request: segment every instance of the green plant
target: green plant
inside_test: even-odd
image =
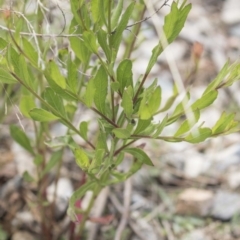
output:
[[[229,114],[224,112],[213,128],[202,127],[204,123],[199,122],[201,111],[213,103],[217,97],[219,89],[233,84],[240,77],[240,66],[237,62],[231,65],[228,61],[215,79],[209,84],[200,98],[194,101],[191,98],[190,91],[186,92],[185,96],[174,109],[170,110],[180,93],[178,87],[174,85],[173,93],[165,104],[161,104],[161,88],[157,83],[157,78],[147,87],[143,86],[157,60],[166,47],[176,39],[183,27],[191,7],[186,1],[177,1],[172,3],[169,14],[165,18],[162,33],[158,43],[154,49],[142,76],[133,79],[132,67],[134,62],[131,58],[131,54],[135,49],[135,40],[140,31],[141,22],[146,21],[144,15],[147,5],[142,1],[110,1],[93,0],[89,1],[77,0],[70,0],[73,17],[69,29],[68,39],[71,47],[58,50],[57,56],[49,60],[47,56],[49,45],[38,39],[36,33],[32,31],[33,42],[20,32],[30,26],[23,16],[13,12],[5,15],[6,24],[9,30],[5,40],[1,38],[1,50],[6,53],[1,60],[0,71],[0,81],[5,84],[21,84],[20,107],[22,114],[26,117],[33,120],[35,128],[35,137],[34,141],[29,138],[22,129],[14,125],[10,127],[12,137],[31,154],[38,169],[37,181],[42,192],[46,174],[57,163],[61,166],[62,153],[66,147],[71,149],[78,165],[85,173],[87,180],[72,196],[69,202],[69,215],[75,220],[76,214],[82,214],[79,229],[79,236],[83,233],[84,227],[95,198],[104,187],[124,181],[139,170],[144,164],[152,166],[152,161],[144,151],[142,145],[133,145],[140,139],[153,139],[172,142],[182,142],[199,143],[208,138],[239,131],[239,123],[234,120],[235,113]],[[98,128],[93,138],[89,139],[89,122],[82,121],[78,127],[72,123],[79,103],[94,112],[97,116]],[[58,121],[68,127],[68,134],[52,140],[49,132],[49,124],[53,121]],[[88,189],[94,193],[85,212],[75,207],[76,201],[82,198]],[[133,157],[130,169],[126,172],[119,172],[118,167],[124,159],[125,154],[129,154]],[[162,135],[164,128],[181,120],[180,128],[172,135],[168,136]],[[86,142],[86,146],[79,146],[73,139],[73,135],[78,135]],[[122,43],[126,46],[123,56],[119,58],[119,48]],[[54,149],[51,158],[47,161],[46,152],[49,147]],[[165,115],[159,123],[154,121],[154,117],[160,113]],[[32,181],[35,177],[26,172],[25,178]],[[20,18],[13,33],[14,18]],[[42,21],[42,14],[39,9],[38,16],[38,23]],[[39,194],[39,201],[44,200],[44,194]],[[48,226],[48,222],[43,222],[43,230]],[[168,1],[165,1],[162,6],[166,6]],[[135,23],[130,25],[130,19]],[[90,74],[90,78],[85,73]]]

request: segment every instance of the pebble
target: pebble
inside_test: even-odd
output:
[[[228,192],[228,191],[219,190],[214,198],[213,205],[213,207],[211,211],[211,216],[215,218],[223,221],[227,221],[231,219],[235,214],[240,214],[240,194]]]
[[[212,206],[213,200],[213,194],[211,191],[199,189],[191,188],[185,190],[178,196],[176,208],[176,212],[177,214],[188,215],[203,216],[207,216]]]

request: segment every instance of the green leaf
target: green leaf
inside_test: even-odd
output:
[[[104,132],[100,131],[99,130],[98,139],[97,137],[97,142],[96,149],[105,149],[107,152],[108,150],[106,135]]]
[[[24,181],[29,182],[33,182],[36,180],[33,178],[34,177],[30,175],[28,171],[24,171],[23,176]]]
[[[128,153],[132,155],[140,161],[147,165],[152,166],[154,166],[151,160],[146,153],[142,150],[138,148],[125,148],[123,151]]]
[[[91,182],[87,182],[84,184],[78,189],[74,192],[70,199],[69,203],[69,207],[67,212],[69,217],[70,217],[72,221],[76,220],[75,217],[76,216],[74,212],[75,206],[76,201],[82,198],[87,191],[92,190],[97,186],[97,183],[93,181],[89,181]]]
[[[89,64],[88,63],[90,56],[90,52],[86,46],[85,45],[83,40],[79,37],[71,37],[70,40],[70,44],[72,49],[76,55],[77,57],[82,63],[87,64]],[[70,30],[69,33],[72,34],[82,34],[82,30],[80,28],[79,23],[78,25],[74,19],[73,19],[70,26]]]
[[[54,138],[48,141],[43,142],[49,147],[52,148],[66,147],[67,145],[73,152],[75,148],[78,148],[78,146],[74,141],[71,135],[64,135],[66,136],[62,136]]]
[[[50,88],[49,87],[47,88],[46,89],[44,93],[44,97],[47,102],[57,111],[58,111],[60,115],[66,118],[66,114],[65,109],[64,107],[62,98],[57,94]]]
[[[180,114],[184,113],[185,111],[186,106],[187,108],[187,104],[190,98],[190,93],[188,92],[187,91],[186,95],[180,103],[176,106],[175,110],[174,110],[172,115],[171,118],[175,118],[174,117],[179,115]]]
[[[38,153],[34,159],[34,161],[33,161],[36,166],[40,166],[43,162],[43,156],[39,154]]]
[[[10,125],[10,133],[13,139],[21,146],[26,150],[32,154],[34,154],[34,152],[31,145],[30,141],[26,134],[20,128],[14,125]]]
[[[31,82],[30,78],[27,65],[25,57],[22,55],[20,55],[19,58],[19,66],[21,66],[20,69],[20,77],[19,75],[20,79],[22,79],[23,80],[25,84],[32,87],[32,80]]]
[[[211,91],[206,94],[202,95],[202,97],[194,102],[191,107],[193,111],[197,109],[201,110],[201,109],[205,108],[210,105],[214,102],[218,95],[218,92],[215,90],[213,90]]]
[[[124,90],[122,100],[121,106],[122,106],[127,117],[130,118],[133,112],[133,102],[132,98],[127,90],[128,89]]]
[[[221,70],[218,74],[216,78],[210,83],[204,92],[203,95],[205,95],[213,90],[215,90],[221,82],[222,82],[229,72],[229,61],[227,61]]]
[[[70,0],[71,7],[71,11],[74,17],[73,19],[79,24],[82,24],[82,21],[79,15],[79,12],[82,10],[80,10],[84,2],[84,0]]]
[[[233,122],[235,115],[234,113],[227,115],[224,111],[221,116],[212,129],[213,134],[218,134],[222,132],[225,132],[227,129],[228,131],[229,125],[231,126],[232,121]]]
[[[100,29],[97,34],[98,42],[101,47],[103,50],[106,56],[109,63],[111,62],[111,55],[112,55],[108,44],[106,40],[107,40],[108,36],[106,32],[104,30]]]
[[[180,136],[189,131],[198,121],[200,117],[200,111],[198,109],[193,113],[191,113],[192,117],[192,119],[186,119],[181,125],[174,135],[176,137]]]
[[[82,121],[79,128],[81,135],[81,137],[85,140],[87,140],[88,136],[87,138],[88,126],[88,122],[84,121]]]
[[[20,73],[19,59],[19,55],[14,48],[9,45],[7,51],[7,60],[12,70],[12,66],[14,69],[14,73],[18,75],[19,77]]]
[[[122,16],[120,21],[116,28],[116,29],[113,34],[112,32],[111,39],[111,44],[116,51],[117,52],[119,48],[119,46],[122,40],[122,36],[123,32],[126,28],[130,17],[134,8],[135,4],[135,2],[132,2],[127,8],[123,15]]]
[[[77,74],[78,75],[77,71],[78,71],[76,66],[72,61],[70,56],[68,57],[67,68],[67,83],[70,88],[72,91],[72,92],[76,94],[78,90],[78,78]]]
[[[29,114],[32,119],[36,121],[44,122],[48,122],[53,121],[58,119],[60,118],[47,111],[43,109],[37,108],[33,108],[35,109],[30,110]]]
[[[75,155],[77,165],[78,165],[81,169],[86,170],[88,169],[90,165],[90,161],[87,155],[84,150],[83,150],[80,148],[76,148],[74,151],[74,157]]]
[[[161,89],[159,85],[154,91],[152,95],[151,95],[149,100],[148,103],[148,107],[151,114],[152,115],[154,115],[158,110],[160,106],[161,102]]]
[[[31,63],[34,67],[38,67],[38,54],[34,47],[32,45],[26,38],[22,37],[22,41],[24,52],[24,54],[26,54]]]
[[[6,70],[1,67],[0,68],[0,83],[12,84],[17,83],[17,80]]]
[[[127,129],[120,128],[116,128],[111,131],[115,134],[115,136],[120,139],[125,139],[129,138],[131,134]]]
[[[139,119],[138,122],[138,124],[133,134],[136,135],[141,133],[150,125],[151,121],[150,119],[146,120]]]
[[[84,43],[89,50],[93,53],[97,53],[98,52],[98,48],[97,46],[95,34],[91,31],[86,31],[83,33],[83,37]]]
[[[157,112],[159,113],[164,112],[170,109],[173,104],[175,101],[178,95],[176,94],[175,94],[170,97],[168,99],[164,106]]]
[[[158,137],[161,133],[165,127],[168,121],[168,115],[166,115],[162,121],[154,128],[156,128],[156,132],[151,136],[154,138]]]
[[[132,61],[128,59],[124,59],[119,65],[117,69],[117,81],[118,81],[120,85],[120,90],[122,94],[123,92],[125,87],[127,88],[129,86],[133,86],[132,77]]]
[[[36,107],[33,97],[29,95],[22,95],[20,101],[20,105],[19,105],[21,112],[25,117],[30,118],[29,111],[34,108]]]
[[[4,39],[0,37],[0,50],[2,50],[6,48],[8,44]]]
[[[105,111],[106,103],[105,103],[107,95],[108,79],[108,78],[107,74],[103,66],[101,66],[98,70],[94,79],[95,90],[94,101],[97,108],[101,113],[105,114]]]
[[[91,107],[94,100],[95,93],[96,89],[94,81],[94,79],[90,79],[87,85],[86,90],[84,97],[85,105],[86,103],[87,107]]]
[[[101,5],[101,3],[102,5],[101,0],[91,0],[91,12],[93,19],[94,23],[97,23],[99,20],[101,15],[100,11]]]
[[[119,0],[117,3],[117,5],[114,9],[114,13],[112,14],[111,23],[112,29],[114,29],[117,25],[120,18],[121,12],[122,14],[123,6],[123,0]]]
[[[51,77],[57,85],[63,89],[67,88],[66,87],[66,81],[65,79],[60,72],[60,71],[57,65],[54,61],[49,61],[48,68]]]
[[[211,129],[207,128],[198,128],[197,130],[193,131],[186,137],[185,136],[185,141],[192,143],[197,143],[202,142],[206,139],[210,137],[212,134],[212,133]]]
[[[75,94],[72,92],[66,89],[62,89],[59,85],[57,85],[53,79],[45,72],[45,76],[49,84],[52,89],[53,90],[60,96],[65,99],[70,101],[74,101],[78,100]]]
[[[63,152],[64,151],[61,150],[57,151],[53,153],[52,154],[50,159],[47,163],[44,169],[41,173],[40,177],[41,179],[44,175],[45,177],[45,174],[49,173],[54,166],[61,161]]]
[[[156,63],[159,56],[163,51],[163,48],[161,44],[160,43],[160,42],[153,48],[151,57],[148,63],[147,70],[146,68],[145,74],[147,74],[147,76],[150,72],[152,68],[155,64]]]
[[[177,37],[184,26],[186,20],[189,12],[190,12],[192,6],[189,4],[184,7],[182,6],[178,10],[176,2],[173,2],[171,7],[171,11],[165,18],[164,25],[163,29],[166,37],[169,44],[174,41],[176,37]]]

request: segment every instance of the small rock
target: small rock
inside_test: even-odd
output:
[[[33,240],[35,239],[34,236],[33,236],[29,233],[25,231],[19,231],[15,233],[14,233],[11,239],[14,240]]]
[[[227,177],[227,182],[229,186],[231,189],[235,189],[239,187],[240,185],[240,172],[230,172]]]
[[[73,193],[73,187],[71,181],[67,178],[60,178],[58,181],[57,186],[55,184],[56,183],[51,184],[47,189],[47,198],[49,202],[52,202],[54,199],[55,188],[56,186],[57,187],[56,192],[56,201],[55,218],[58,219],[62,217],[66,211],[68,204],[69,199]]]
[[[240,21],[240,16],[239,12],[240,6],[240,1],[238,0],[228,0],[224,2],[221,18],[224,23],[229,24],[234,24]]]
[[[227,221],[231,219],[235,214],[240,213],[240,194],[233,193],[225,191],[220,190],[216,195],[214,198],[212,211],[211,212],[211,216],[215,218],[223,221]]]
[[[209,211],[211,208],[213,201],[213,194],[211,191],[199,189],[190,188],[185,190],[179,195],[177,200],[176,211],[178,214],[189,215],[204,216],[208,215]]]
[[[180,239],[183,240],[210,240],[211,238],[207,236],[206,235],[202,230],[195,230],[187,234],[182,238]]]

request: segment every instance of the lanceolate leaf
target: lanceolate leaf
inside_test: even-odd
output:
[[[29,111],[34,108],[36,107],[33,97],[29,95],[23,95],[20,100],[20,109],[22,114],[26,117],[30,118]]]
[[[125,87],[126,89],[129,86],[133,86],[132,77],[132,61],[128,59],[124,59],[119,65],[117,71],[117,81],[118,81],[120,85],[120,90],[122,94]]]
[[[20,145],[25,149],[32,154],[34,154],[34,152],[31,146],[30,140],[29,139],[23,130],[18,127],[14,125],[11,125],[10,128],[10,132],[13,139]]]
[[[38,67],[38,54],[34,47],[32,45],[27,39],[23,37],[22,40],[24,52],[27,56],[31,63],[34,67]]]
[[[140,161],[147,165],[152,166],[153,166],[153,164],[151,160],[146,153],[142,150],[138,148],[127,148],[123,150],[123,151],[128,153],[132,155]]]
[[[72,61],[70,56],[69,56],[67,64],[67,83],[70,88],[72,92],[76,94],[78,89],[78,79],[77,68],[73,61]]]
[[[194,102],[191,107],[193,111],[197,109],[201,110],[201,109],[205,108],[210,105],[214,102],[218,95],[218,92],[216,90],[212,90],[214,91],[211,91],[206,94],[202,95],[202,97]]]
[[[50,61],[48,65],[48,67],[51,77],[57,85],[63,89],[67,88],[66,87],[66,81],[65,79],[60,72],[60,71],[57,65],[54,61]]]
[[[106,104],[105,101],[107,96],[108,78],[107,74],[104,68],[101,66],[96,74],[96,75],[94,78],[95,92],[94,101],[97,108],[100,112],[105,114],[105,108]]]
[[[154,91],[152,95],[150,97],[148,102],[149,108],[149,110],[152,116],[153,115],[156,113],[160,106],[161,102],[161,89],[159,85]]]
[[[189,4],[183,7],[182,5],[179,9],[176,2],[173,2],[172,4],[170,13],[165,17],[164,26],[163,28],[164,30],[165,35],[169,44],[174,41],[177,36],[178,36],[184,25],[189,12],[191,9],[191,4]]]
[[[76,55],[80,60],[82,62],[85,64],[87,64],[89,60],[90,54],[90,52],[85,45],[82,39],[83,38],[77,37],[71,37],[70,40],[70,44],[72,49]],[[77,34],[81,35],[83,32],[80,28],[79,23],[78,25],[74,19],[73,19],[70,26],[70,34]]]
[[[84,170],[88,169],[90,165],[90,161],[87,155],[81,148],[78,148],[74,150],[74,155],[76,159],[76,162],[80,168]]]
[[[30,116],[33,120],[43,122],[48,122],[53,121],[58,119],[60,118],[47,111],[43,109],[37,108],[33,108],[35,109],[32,109],[29,113]]]
[[[45,92],[44,93],[44,97],[46,100],[54,109],[58,111],[60,115],[66,118],[66,114],[65,109],[64,107],[62,98],[57,94],[50,88],[46,88]]]
[[[177,131],[174,135],[176,137],[180,136],[185,133],[189,131],[198,121],[200,116],[200,112],[198,109],[193,113],[191,113],[187,114],[191,116],[186,116],[190,118],[191,119],[186,119],[181,125]]]
[[[185,141],[192,143],[197,143],[202,142],[209,137],[211,137],[212,132],[211,129],[207,128],[198,128],[198,129],[189,134],[185,139]]]
[[[111,44],[116,51],[117,52],[121,41],[122,39],[122,34],[126,27],[135,5],[135,2],[132,2],[127,8],[123,15],[122,16],[120,21],[115,30],[112,34],[111,39]]]
[[[81,122],[80,126],[80,130],[79,128],[82,138],[83,136],[83,139],[87,140],[88,125],[88,122],[84,121],[82,122]]]
[[[204,94],[202,95],[204,95],[215,89],[224,79],[229,72],[229,61],[227,61],[221,70],[218,74],[216,78],[210,83],[204,92]]]
[[[156,130],[157,131],[153,134],[153,138],[155,138],[159,136],[165,127],[167,123],[168,119],[168,115],[166,115],[161,122],[157,125]]]
[[[111,62],[111,52],[108,44],[106,40],[108,36],[107,37],[107,32],[103,31],[105,30],[100,29],[97,34],[98,42],[99,44],[103,50],[106,56],[108,61]]]
[[[150,119],[146,120],[139,119],[137,126],[134,132],[134,134],[139,134],[141,133],[150,125],[151,121]]]
[[[123,0],[119,0],[117,3],[117,5],[114,12],[112,16],[111,23],[112,28],[114,29],[117,25],[118,21],[119,21],[120,17],[123,7]]]
[[[84,40],[83,42],[89,50],[93,53],[97,53],[98,49],[97,45],[96,40],[95,34],[91,31],[85,31],[83,34],[83,40]]]
[[[133,102],[132,98],[126,89],[123,94],[123,96],[121,106],[122,106],[127,117],[130,118],[133,111]]]
[[[0,83],[13,84],[17,82],[17,81],[8,71],[1,67],[0,68]]]
[[[223,112],[220,118],[212,129],[213,134],[217,134],[229,130],[229,127],[231,127],[231,123],[233,122],[235,115],[234,113],[228,115],[224,112]]]
[[[87,85],[86,90],[84,97],[85,104],[89,107],[91,107],[94,99],[96,89],[94,79],[90,79]]]
[[[122,139],[126,139],[130,137],[131,133],[126,129],[118,128],[113,129],[112,131],[115,135],[116,137]]]

